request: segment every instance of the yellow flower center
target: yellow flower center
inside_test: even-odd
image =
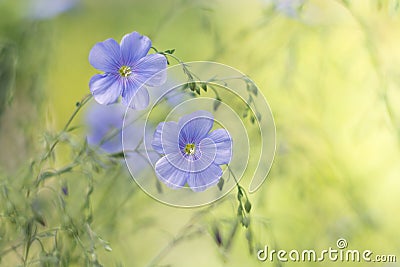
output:
[[[195,152],[196,147],[195,144],[191,143],[188,144],[187,143],[184,149],[184,152],[188,155],[193,155]]]
[[[122,77],[126,77],[131,75],[132,73],[131,68],[128,66],[122,66],[119,70],[119,72]]]

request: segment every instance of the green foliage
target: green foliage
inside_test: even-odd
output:
[[[274,248],[300,249],[334,247],[337,238],[343,235],[349,238],[351,248],[371,249],[378,253],[399,253],[398,210],[400,124],[398,54],[399,0],[361,1],[306,1],[297,17],[289,17],[257,1],[207,3],[211,8],[201,1],[118,1],[83,2],[85,7],[72,14],[65,14],[51,21],[35,22],[20,18],[19,13],[7,6],[19,6],[24,1],[0,1],[0,110],[4,110],[10,100],[14,98],[11,115],[3,113],[2,134],[10,131],[13,138],[3,141],[1,157],[18,163],[14,170],[1,162],[0,179],[0,266],[11,266],[144,266],[204,266],[204,258],[213,266],[259,266],[253,253],[267,244]],[[187,76],[186,91],[196,96],[209,96],[215,99],[214,110],[218,111],[226,97],[212,81],[202,82],[176,55],[176,51],[187,60],[209,59],[231,65],[250,74],[267,97],[275,116],[279,141],[274,164],[266,184],[256,194],[247,196],[245,189],[239,185],[232,193],[219,201],[197,210],[176,210],[158,203],[140,192],[122,166],[120,153],[106,155],[86,145],[82,126],[69,124],[59,131],[43,131],[42,124],[46,120],[46,129],[66,121],[77,98],[87,91],[88,72],[87,53],[93,43],[106,36],[116,36],[132,30],[132,17],[139,30],[153,32],[160,46],[177,48],[158,52],[166,56],[169,64],[176,60]],[[260,94],[247,77],[240,77],[248,91],[247,104],[239,104],[240,114],[250,125],[264,119],[253,104]],[[44,102],[49,105],[49,118],[31,116]],[[22,129],[24,136],[15,135],[10,126]],[[19,143],[36,148],[20,150],[15,146]],[[35,137],[30,139],[28,127],[35,129]],[[221,191],[228,181],[222,179],[218,185]],[[75,108],[84,108],[84,102],[79,100]],[[337,266],[337,263],[324,262],[323,266]],[[43,144],[38,150],[38,134]],[[51,69],[46,69],[47,61],[51,61]],[[157,189],[160,193],[163,189],[158,181]],[[154,12],[154,6],[165,13]],[[306,266],[321,266],[318,262]]]
[[[12,44],[0,44],[0,82],[1,80],[0,87],[0,117],[7,103],[7,102],[11,101],[12,93],[14,88],[16,68],[16,62],[17,58],[15,48]]]
[[[37,262],[45,266],[67,266],[71,264],[77,264],[83,266],[102,266],[95,247],[102,246],[107,251],[112,251],[110,244],[99,236],[92,228],[94,219],[92,197],[95,192],[94,182],[110,172],[119,172],[120,166],[115,160],[108,156],[99,154],[91,148],[87,147],[86,142],[81,142],[68,135],[57,134],[58,139],[51,141],[59,143],[62,135],[64,143],[74,144],[71,155],[71,162],[62,167],[56,168],[52,167],[52,157],[48,157],[48,151],[45,152],[28,166],[24,168],[11,179],[2,176],[0,182],[2,190],[0,203],[5,203],[5,211],[2,207],[2,215],[1,222],[3,231],[0,249],[0,257],[10,262],[16,256],[20,256],[19,264],[27,266]],[[65,188],[69,184],[75,184],[80,187]],[[72,199],[77,193],[82,195],[77,199]],[[45,145],[45,147],[55,147],[52,145]],[[36,180],[31,178],[36,175]],[[80,181],[72,181],[76,178]],[[87,178],[82,181],[83,176]]]

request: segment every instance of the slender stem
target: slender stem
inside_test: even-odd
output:
[[[238,190],[238,201],[241,208],[241,212],[243,217],[247,217],[246,213],[245,212],[245,205],[243,202],[241,197],[239,197],[239,194],[244,193],[244,194],[246,201],[250,201],[249,200],[246,190],[239,184],[238,180],[229,165],[227,165],[227,167],[230,173],[234,179],[236,183]]]
[[[106,134],[100,142],[98,146],[100,147],[102,145],[108,141],[109,141],[116,136],[121,132],[123,131],[123,129],[131,125],[136,122],[140,119],[145,115],[148,113],[143,112],[142,114],[133,120],[128,123],[122,128],[117,128],[113,129]]]
[[[216,79],[218,78],[213,78],[209,80],[208,81],[208,82],[217,81],[222,81],[237,80],[242,80],[247,78],[247,76],[246,75],[243,75],[239,76],[235,76],[220,78]],[[216,77],[215,75],[214,77]]]
[[[74,111],[63,128],[62,132],[63,132],[67,131],[70,125],[79,112],[82,108],[84,106],[89,102],[92,97],[92,95],[91,94],[87,94],[82,98],[80,102],[77,102],[76,107]],[[38,185],[39,178],[42,170],[42,165],[45,160],[50,156],[59,142],[60,140],[58,135],[55,141],[54,141],[50,147],[49,152],[48,150],[44,156],[43,155],[39,163],[39,171],[37,175],[36,176],[36,185]],[[29,197],[30,192],[29,188],[25,196]]]
[[[205,230],[199,229],[190,234],[188,233],[194,226],[194,224],[190,224],[183,228],[181,233],[180,233],[169,242],[146,267],[150,267],[154,266],[162,259],[168,254],[171,249],[184,240],[194,234],[203,234]]]
[[[78,160],[79,159],[75,159],[73,162],[63,167],[58,170],[54,171],[54,175],[51,176],[58,176],[65,173],[70,171],[74,168],[79,165]],[[37,186],[48,177],[41,178],[40,175],[37,178],[36,182],[36,186]]]
[[[170,53],[167,53],[158,51],[155,47],[150,47],[157,53],[159,53],[165,56],[166,57],[168,56],[172,58],[178,62],[182,67],[184,72],[188,77],[189,80],[192,81],[197,82],[192,78],[196,78],[199,82],[203,82],[196,74],[190,71],[185,62],[180,59],[174,55]],[[217,89],[210,83],[211,81],[204,82],[208,84],[210,89],[212,90],[215,95],[215,97],[217,100],[221,100],[221,98],[219,94]],[[212,80],[213,81],[220,81],[232,79],[239,79],[242,77],[228,77],[224,79]]]
[[[7,249],[6,249],[1,252],[0,253],[0,257],[2,257],[6,255],[7,254],[12,251],[17,251],[15,250],[24,244],[24,242],[20,242],[22,243],[19,243],[15,245],[13,245]]]
[[[63,132],[67,131],[70,125],[74,119],[81,109],[92,97],[92,95],[90,94],[85,95],[83,98],[80,102],[77,103],[75,111],[72,114],[64,127],[62,131]],[[59,142],[59,138],[57,138],[53,143],[49,150],[45,155],[44,158],[47,158],[54,150],[56,146]]]
[[[223,203],[230,198],[225,198],[220,201],[211,205],[208,207],[194,214],[184,226],[179,230],[177,234],[166,246],[162,248],[158,254],[145,266],[147,267],[151,267],[155,266],[178,244],[186,238],[190,236],[189,232],[194,226],[196,222],[207,214],[211,210],[215,207]],[[198,230],[193,233],[204,233],[202,232],[204,231]]]
[[[228,170],[234,179],[236,183],[236,185],[240,185],[238,183],[238,179],[237,181],[236,177],[233,172],[229,165],[227,165]]]
[[[24,266],[28,266],[28,261],[30,249],[31,246],[33,241],[32,234],[32,228],[29,232],[29,233],[27,237],[25,250],[25,254],[23,258],[23,264]],[[33,223],[31,227],[33,227],[34,224]]]

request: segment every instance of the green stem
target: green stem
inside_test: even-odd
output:
[[[144,112],[138,117],[131,121],[122,128],[118,128],[112,129],[109,133],[105,135],[98,145],[99,147],[108,141],[109,141],[120,133],[125,128],[131,125],[136,122],[140,119],[145,115],[148,114]]]
[[[80,102],[78,102],[74,111],[63,128],[62,132],[63,132],[67,131],[70,125],[79,112],[82,108],[82,107],[86,105],[92,97],[92,95],[91,94],[87,94],[82,98]],[[40,175],[42,172],[42,165],[45,160],[52,154],[55,148],[59,142],[60,140],[58,135],[57,138],[50,147],[49,151],[47,151],[45,155],[41,158],[39,165],[39,171],[36,177],[36,184],[38,185],[37,181],[39,181]],[[28,190],[26,195],[29,197],[30,191]]]
[[[237,179],[229,165],[227,165],[228,170],[234,179],[236,183],[238,191],[238,195],[237,200],[238,198],[239,205],[241,208],[241,212],[242,216],[247,218],[248,217],[246,213],[245,204],[242,199],[241,195],[245,194],[244,195],[246,202],[250,201],[249,200],[246,190],[240,185]]]
[[[62,132],[63,132],[67,131],[70,125],[74,119],[81,109],[92,97],[92,96],[93,95],[89,94],[85,96],[84,97],[81,101],[77,103],[76,108],[72,115],[70,117],[63,129]],[[59,138],[57,138],[52,145],[49,150],[45,155],[44,158],[46,159],[54,150],[56,146],[59,142]]]
[[[25,250],[25,254],[23,258],[23,266],[25,267],[29,265],[28,263],[28,259],[31,245],[32,245],[33,240],[32,229],[30,229],[27,237]],[[33,222],[30,227],[32,227],[34,226]]]
[[[234,173],[230,167],[231,166],[227,165],[228,170],[234,179],[236,184],[238,188],[238,190],[242,191],[245,195],[246,199],[248,198],[247,194],[243,187],[241,186],[240,185]]]
[[[147,267],[151,267],[155,266],[178,244],[187,238],[191,236],[191,234],[198,233],[202,234],[204,232],[199,229],[198,230],[194,232],[190,232],[191,228],[192,230],[196,223],[196,222],[206,215],[210,210],[228,200],[230,198],[225,198],[223,199],[217,203],[215,203],[204,209],[194,214],[184,226],[179,230],[177,235],[163,248],[160,251],[146,266]]]

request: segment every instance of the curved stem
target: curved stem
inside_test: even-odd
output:
[[[164,247],[160,251],[145,267],[151,267],[155,266],[178,244],[182,241],[191,236],[191,234],[195,234],[197,233],[201,234],[204,232],[200,229],[196,230],[198,231],[190,232],[190,231],[195,225],[197,221],[203,217],[211,210],[215,207],[219,205],[229,199],[228,196],[220,201],[211,205],[208,207],[194,214],[184,226],[180,229],[175,237]]]
[[[67,131],[71,124],[74,119],[82,108],[82,107],[86,105],[92,97],[92,95],[91,94],[87,94],[80,100],[82,101],[77,102],[76,107],[74,111],[63,128],[62,131],[63,132]],[[58,135],[56,139],[51,145],[49,150],[42,157],[39,164],[39,172],[36,177],[36,181],[38,181],[41,171],[41,167],[43,163],[53,152],[55,148],[59,142],[60,140]],[[29,190],[26,195],[29,196]]]
[[[63,132],[67,131],[70,125],[74,119],[81,109],[92,97],[92,95],[91,94],[87,94],[87,95],[83,97],[81,101],[76,104],[76,108],[74,112],[72,114],[64,127],[62,131]],[[49,150],[45,155],[44,158],[47,158],[54,150],[59,141],[58,137],[53,143]]]

